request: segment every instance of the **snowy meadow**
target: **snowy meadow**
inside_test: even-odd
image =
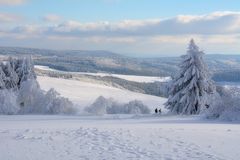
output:
[[[224,122],[200,120],[198,117],[181,117],[169,116],[171,117],[145,116],[108,115],[102,116],[41,116],[37,115],[25,116],[16,115],[18,116],[0,116],[0,138],[1,142],[0,147],[1,152],[0,157],[2,159],[26,160],[57,159],[61,160],[74,159],[86,160],[97,159],[101,160],[106,159],[113,159],[120,160],[124,159],[163,160],[180,160],[187,159],[200,160],[204,159],[217,160],[238,160],[240,155],[239,153],[240,129],[239,124],[223,123]]]

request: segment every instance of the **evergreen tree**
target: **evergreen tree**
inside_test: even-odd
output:
[[[199,49],[194,42],[193,38],[190,42],[187,53],[186,55],[182,56],[182,62],[180,65],[180,71],[178,76],[173,80],[172,85],[169,92],[169,96],[168,100],[165,105],[172,113],[183,114],[197,114],[205,107],[209,107],[208,97],[214,92],[215,88],[212,81],[211,81],[207,67],[203,60],[203,52],[199,50]]]

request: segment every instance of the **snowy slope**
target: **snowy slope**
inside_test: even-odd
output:
[[[47,66],[38,65],[34,65],[34,68],[37,69],[49,71],[59,71],[54,69],[53,69]]]
[[[57,70],[50,68],[47,66],[35,65],[34,67],[37,69],[50,71],[54,71],[68,73],[79,74],[84,75],[88,75],[104,77],[106,76],[115,77],[123,79],[130,81],[139,82],[143,82],[148,83],[157,81],[158,82],[165,82],[170,80],[172,78],[168,77],[158,77],[144,76],[128,75],[115,74],[105,73],[96,73],[80,72],[66,72]]]
[[[76,104],[80,106],[82,108],[91,104],[94,100],[100,96],[104,96],[104,97],[108,98],[112,97],[115,100],[120,102],[121,103],[125,103],[135,99],[140,100],[146,105],[153,110],[153,109],[157,107],[161,107],[164,112],[163,103],[167,100],[164,98],[138,93],[109,86],[107,86],[100,84],[95,84],[76,80],[72,80],[57,78],[46,77],[38,76],[37,79],[40,84],[40,87],[45,90],[50,90],[48,89],[53,88],[55,89],[63,96],[68,98]]]
[[[0,116],[0,160],[51,160],[55,159],[60,160],[100,160],[107,159],[123,160],[127,159],[136,160],[240,160],[240,154],[239,150],[240,144],[240,128],[239,124],[234,124],[210,123],[206,121],[200,121],[195,118],[183,117],[179,118],[173,117],[133,117],[123,118],[114,116],[112,117],[102,117],[62,116]]]
[[[113,74],[101,73],[97,73],[97,75],[102,76],[108,76],[115,77],[123,79],[130,81],[139,82],[143,82],[148,83],[157,81],[155,82],[165,82],[170,80],[170,77],[157,77],[143,76],[127,75]]]

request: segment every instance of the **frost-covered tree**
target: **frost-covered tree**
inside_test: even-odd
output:
[[[100,96],[94,101],[95,102],[88,107],[84,109],[87,111],[87,112],[99,115],[103,115],[107,113],[107,108],[109,108],[111,106],[112,102],[111,100],[107,99],[102,96]]]
[[[239,88],[235,86],[217,86],[217,94],[214,95],[217,95],[210,100],[213,102],[212,107],[207,110],[206,110],[205,114],[206,118],[211,119],[215,119],[217,118],[222,120],[233,121],[240,121],[240,88]]]
[[[5,89],[6,87],[5,86],[6,76],[2,69],[1,65],[0,64],[0,89]]]
[[[36,79],[36,75],[34,71],[34,67],[33,62],[31,57],[24,57],[26,58],[18,59],[17,61],[16,70],[15,68],[17,75],[18,73],[19,80],[18,85],[20,88],[20,84],[24,81],[32,79]]]
[[[72,102],[67,98],[61,97],[60,94],[53,89],[51,89],[46,93],[45,98],[45,105],[43,106],[47,106],[45,108],[45,113],[50,114],[73,114],[77,112],[77,111],[74,107]]]
[[[76,113],[76,110],[73,105],[71,101],[70,101],[66,98],[62,97],[53,89],[51,89],[45,93],[41,90],[39,85],[37,81],[35,80],[28,80],[23,82],[19,90],[19,93],[17,99],[17,103],[19,104],[20,108],[20,113],[23,114],[30,114],[28,113],[35,114],[71,114]]]
[[[203,52],[199,50],[198,46],[195,44],[193,38],[190,42],[187,52],[187,54],[182,56],[182,62],[180,65],[180,70],[178,76],[173,79],[171,88],[170,88],[168,101],[164,104],[172,113],[183,114],[199,114],[201,110],[205,107],[209,107],[208,97],[214,92],[215,88],[211,79],[210,78],[207,66],[204,62],[203,57]]]
[[[15,72],[13,62],[14,64],[13,59],[9,59],[9,61],[8,61],[3,65],[2,66],[3,72],[4,72],[6,76],[5,83],[5,87],[8,89],[17,89],[17,85],[19,80],[17,73]]]
[[[140,101],[139,100],[135,100],[131,101],[126,104],[118,103],[120,102],[116,101],[112,98],[104,98],[103,96],[99,96],[94,102],[94,103],[89,106],[85,108],[85,111],[89,113],[98,115],[111,114],[148,114],[150,113],[150,109]]]
[[[34,71],[34,67],[33,62],[31,57],[19,58],[12,58],[10,57],[9,59],[0,65],[0,89],[5,89],[3,88],[16,90],[20,88],[21,83],[27,80],[34,79],[36,79],[36,75]]]
[[[124,105],[124,108],[125,112],[123,113],[134,114],[148,114],[150,113],[150,109],[140,101],[138,100],[134,100],[132,101],[131,101],[128,103]]]

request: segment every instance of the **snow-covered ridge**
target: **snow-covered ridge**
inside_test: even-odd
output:
[[[130,81],[139,82],[151,83],[152,82],[166,82],[170,80],[172,78],[168,77],[158,77],[144,76],[128,75],[115,74],[105,73],[96,73],[80,72],[66,72],[69,73],[80,74],[84,75],[88,75],[104,77],[106,76],[115,77],[123,79]],[[37,69],[44,70],[60,72],[64,72],[65,71],[61,71],[53,69],[47,66],[35,65],[34,67]]]

